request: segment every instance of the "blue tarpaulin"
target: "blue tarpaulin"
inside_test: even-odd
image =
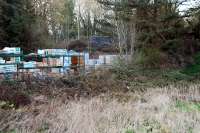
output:
[[[97,47],[101,47],[105,46],[112,45],[113,39],[110,37],[95,36],[94,36],[90,38],[90,44],[91,42],[92,46]]]

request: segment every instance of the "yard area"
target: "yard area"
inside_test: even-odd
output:
[[[0,0],[0,133],[200,133],[200,0]]]
[[[167,84],[161,87],[157,86],[152,86],[153,80],[149,85],[149,81],[143,77],[139,78],[144,81],[143,86],[138,77],[135,79],[129,79],[138,84],[129,84],[124,80],[117,80],[112,72],[100,70],[86,76],[75,77],[68,79],[58,79],[51,83],[39,82],[31,82],[31,85],[26,84],[22,87],[19,83],[1,83],[1,91],[5,95],[1,96],[0,109],[0,129],[1,133],[46,133],[50,132],[57,133],[135,133],[198,133],[200,125],[200,84],[197,82],[182,82]],[[8,102],[9,98],[17,100]],[[10,94],[10,90],[15,93]],[[1,101],[3,97],[5,101]]]

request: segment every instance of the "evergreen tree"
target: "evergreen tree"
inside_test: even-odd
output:
[[[35,13],[35,10],[31,0],[2,0],[0,6],[1,7],[0,14],[0,34],[3,34],[0,38],[1,43],[1,47],[6,47],[4,46],[11,47],[20,47],[24,49],[26,51],[31,51],[35,49],[40,45],[42,44],[41,39],[41,34],[38,34],[34,31],[36,27],[36,22],[38,18]]]
[[[2,5],[1,3],[2,13],[2,25],[5,36],[4,36],[5,38],[4,39],[6,43],[6,46],[19,46],[21,41],[20,40],[21,33],[23,33],[23,25],[25,22],[23,21],[25,21],[23,17],[23,10],[19,7],[23,7],[23,3],[22,0],[4,0],[3,3]]]
[[[150,66],[161,65],[167,62],[170,64],[176,64],[180,65],[184,64],[185,60],[187,60],[188,54],[187,44],[184,44],[184,37],[187,32],[185,29],[185,22],[184,18],[179,11],[179,7],[184,4],[188,0],[122,0],[97,0],[107,8],[113,10],[116,15],[116,22],[120,22],[119,26],[122,26],[123,22],[126,25],[123,27],[128,27],[130,23],[133,23],[132,18],[133,13],[133,9],[136,9],[135,12],[136,30],[137,37],[136,39],[137,43],[136,44],[135,49],[141,53],[142,53],[143,61]],[[199,12],[195,11],[196,15],[195,19],[196,23],[192,25],[197,29],[195,31],[196,36],[198,36],[198,25],[199,27],[197,13]],[[125,30],[126,34],[122,34],[122,37],[130,35],[130,30]],[[129,42],[128,36],[126,42],[127,46]],[[117,31],[121,31],[125,28],[122,28]],[[136,38],[131,35],[130,38]],[[193,18],[192,22],[195,22]],[[121,20],[122,22],[118,21]]]

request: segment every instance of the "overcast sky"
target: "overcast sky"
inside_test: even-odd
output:
[[[91,9],[95,10],[97,7],[97,2],[96,4],[95,0],[74,0],[81,5],[81,10],[82,10],[86,9],[84,8]],[[200,4],[200,0],[188,0],[188,2],[184,3],[185,4],[180,7],[180,11],[184,11],[190,8],[196,6],[194,5],[199,5]]]
[[[189,0],[189,1],[185,3],[185,4],[180,7],[180,11],[183,11],[195,6],[195,5],[200,4],[200,0]]]

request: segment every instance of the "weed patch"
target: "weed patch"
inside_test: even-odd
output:
[[[124,132],[127,133],[134,133],[136,132],[132,129],[128,129]]]
[[[188,112],[199,111],[200,113],[200,103],[187,102],[178,100],[177,102],[176,100],[176,108],[177,108],[182,111],[184,112]]]

